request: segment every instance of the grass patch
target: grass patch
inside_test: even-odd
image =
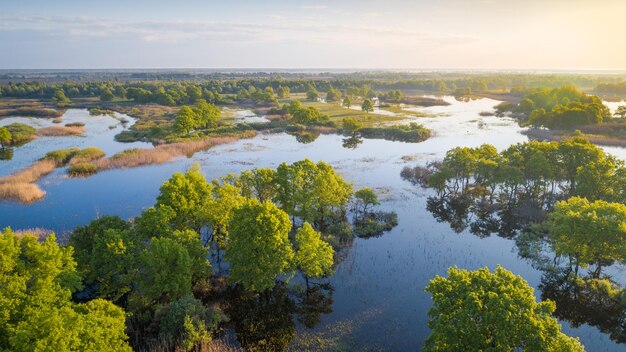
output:
[[[105,152],[98,148],[94,147],[89,147],[84,149],[76,151],[70,161],[70,163],[75,164],[93,161],[103,158],[105,156]]]
[[[18,108],[0,109],[0,117],[19,116],[31,117],[50,118],[58,118],[62,116],[63,112],[58,110],[42,108],[34,107],[20,107]]]
[[[87,177],[97,173],[98,167],[94,164],[83,162],[77,163],[72,165],[68,168],[67,173],[70,177]]]
[[[373,128],[361,128],[359,132],[363,138],[372,138],[389,140],[394,141],[410,142],[414,143],[424,141],[430,137],[430,130],[416,123],[411,123],[408,125],[403,125],[387,127]]]
[[[81,122],[74,122],[72,123],[68,123],[64,125],[67,127],[84,127],[85,125],[85,123]]]
[[[74,156],[79,149],[77,148],[69,148],[67,149],[55,150],[47,153],[45,157],[42,158],[42,160],[49,160],[54,162],[58,165],[63,165],[68,163]]]
[[[328,103],[303,101],[303,107],[314,107],[320,110],[321,114],[327,114],[331,120],[337,123],[341,122],[343,118],[350,117],[355,118],[366,127],[371,127],[382,124],[404,120],[406,116],[395,116],[364,112],[364,111],[346,108],[341,106],[337,103]]]

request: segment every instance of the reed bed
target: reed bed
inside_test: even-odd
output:
[[[0,200],[17,201],[23,203],[30,203],[41,199],[45,196],[45,192],[39,188],[39,186],[33,183],[0,183]]]
[[[84,133],[85,129],[83,126],[49,126],[51,127],[46,127],[38,129],[36,134],[39,136],[63,136],[80,135]]]
[[[55,169],[57,165],[55,161],[49,160],[41,160],[34,163],[30,166],[19,171],[11,175],[0,178],[0,184],[8,184],[29,183],[33,183],[37,181],[42,177],[50,173]]]
[[[42,199],[46,194],[39,186],[35,184],[40,178],[52,172],[57,166],[56,162],[49,160],[39,160],[29,167],[23,169],[11,175],[0,178],[0,200],[12,200],[24,203],[30,203],[34,201]]]
[[[98,160],[95,164],[99,170],[119,168],[130,168],[145,165],[161,164],[169,161],[174,158],[181,156],[190,156],[197,152],[208,149],[214,146],[235,142],[243,137],[238,136],[226,136],[222,137],[214,137],[202,140],[187,142],[181,142],[169,144],[162,144],[150,149],[133,149],[132,152],[123,152],[116,154],[111,157]]]

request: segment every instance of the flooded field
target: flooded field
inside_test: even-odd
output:
[[[414,186],[400,177],[401,168],[441,159],[448,149],[458,146],[477,146],[488,142],[500,150],[528,139],[514,120],[492,116],[479,116],[480,112],[491,110],[499,101],[484,99],[461,102],[451,97],[443,97],[451,105],[409,109],[435,116],[411,119],[433,130],[433,137],[421,143],[406,143],[366,139],[354,149],[343,147],[343,135],[321,135],[311,143],[302,144],[289,134],[260,134],[254,138],[216,147],[188,158],[182,158],[160,165],[106,171],[84,179],[67,179],[64,169],[58,169],[38,182],[46,194],[44,200],[28,205],[6,202],[0,204],[0,228],[26,229],[40,227],[64,233],[103,214],[133,217],[154,203],[161,184],[175,172],[185,170],[197,161],[209,179],[255,167],[276,167],[283,162],[291,163],[305,158],[327,161],[357,188],[369,186],[380,195],[383,210],[397,212],[399,225],[379,238],[356,239],[332,277],[327,280],[332,288],[332,311],[322,315],[321,321],[311,329],[296,323],[298,333],[292,342],[294,349],[312,339],[326,340],[329,347],[356,350],[388,350],[399,351],[418,350],[429,333],[427,312],[431,305],[430,295],[424,292],[424,287],[435,275],[445,275],[448,267],[455,266],[471,269],[487,266],[492,269],[498,264],[525,278],[535,289],[541,285],[543,273],[518,256],[515,241],[495,236],[480,238],[465,230],[456,234],[447,223],[438,222],[426,208],[426,200],[433,192]],[[51,150],[73,147],[98,146],[109,155],[133,147],[151,147],[145,143],[126,144],[115,142],[113,137],[133,122],[123,125],[118,118],[107,116],[90,117],[86,110],[69,110],[63,117],[63,122],[85,122],[87,131],[80,137],[42,137],[15,149],[13,159],[0,162],[0,176],[9,174],[30,164]],[[565,334],[578,337],[589,351],[620,351],[625,349],[596,327],[584,324],[574,328],[568,321],[562,320]],[[28,123],[36,127],[45,127],[53,123],[40,119],[13,118],[0,120],[0,125],[16,122]],[[235,114],[237,119],[257,122],[259,118],[244,112]],[[621,158],[626,158],[626,149],[606,148],[609,152]],[[624,276],[624,268],[612,267],[615,276]]]

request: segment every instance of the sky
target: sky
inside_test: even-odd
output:
[[[366,0],[300,1],[188,0],[122,0],[0,0],[0,69],[199,68],[226,68],[431,69],[577,70],[626,70],[626,0],[440,0],[436,1]]]

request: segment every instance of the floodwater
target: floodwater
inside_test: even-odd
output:
[[[68,179],[60,169],[39,182],[46,194],[42,201],[29,205],[0,202],[0,228],[10,226],[15,229],[41,227],[63,232],[88,222],[98,215],[109,214],[127,218],[135,216],[154,203],[160,186],[173,172],[186,170],[193,163],[198,162],[209,179],[255,167],[276,167],[283,162],[290,163],[305,158],[328,161],[357,188],[368,186],[380,193],[381,210],[397,212],[399,225],[381,237],[355,240],[332,277],[326,280],[334,287],[332,312],[322,315],[321,322],[311,329],[297,323],[298,335],[312,335],[322,339],[339,336],[337,346],[353,350],[417,351],[429,333],[427,312],[432,303],[424,288],[433,277],[446,274],[447,268],[451,266],[474,269],[486,266],[493,269],[499,264],[524,278],[536,289],[540,284],[543,273],[533,268],[529,262],[519,257],[514,241],[495,236],[479,238],[466,231],[455,233],[448,224],[438,222],[426,208],[426,200],[433,192],[416,187],[400,178],[401,168],[441,159],[448,149],[458,146],[478,146],[484,143],[494,144],[499,150],[528,139],[514,120],[492,116],[479,116],[480,111],[489,111],[498,101],[487,99],[460,102],[451,97],[444,97],[451,105],[417,109],[438,116],[413,119],[433,130],[433,137],[421,143],[407,143],[366,139],[355,149],[342,148],[342,135],[321,135],[311,143],[301,144],[288,134],[261,134],[254,138],[224,145],[161,165],[107,171],[85,179]],[[108,141],[99,144],[100,137],[112,139],[112,135],[89,134],[89,123],[87,137],[70,137],[71,143],[60,142],[56,139],[38,140],[16,149],[13,161],[0,161],[1,174],[10,173],[43,155],[45,151],[73,146],[99,146],[109,153],[131,147]],[[574,328],[566,321],[561,321],[565,334],[578,337],[589,351],[623,351],[625,347],[614,342],[596,327],[584,325]],[[103,134],[112,121],[105,119],[99,122],[84,111],[70,111],[66,114],[89,120]],[[610,148],[611,152],[625,156],[624,149]],[[624,275],[623,268],[612,268],[619,275]]]

